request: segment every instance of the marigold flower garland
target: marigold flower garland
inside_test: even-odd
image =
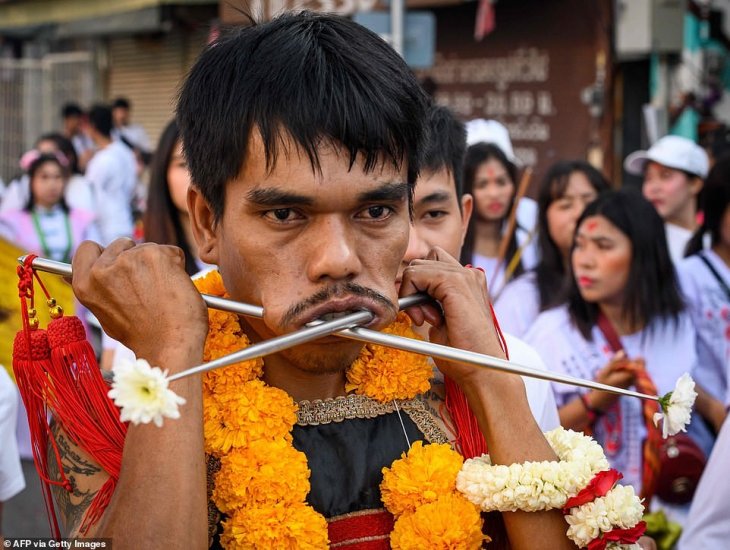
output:
[[[479,509],[456,490],[456,478],[464,459],[447,444],[433,444],[424,446],[418,440],[401,459],[395,461],[390,468],[383,468],[384,477],[380,487],[385,508],[393,514],[396,520],[391,536],[391,548],[403,550],[419,550],[426,548],[449,550],[477,550],[488,537],[483,536],[483,523]]]
[[[307,457],[292,446],[291,431],[296,421],[297,405],[285,392],[267,385],[259,379],[263,372],[263,361],[258,359],[211,371],[204,376],[204,431],[206,452],[221,459],[221,467],[214,480],[213,500],[219,510],[226,515],[221,542],[225,548],[328,548],[326,519],[305,502],[310,489]],[[423,548],[426,541],[430,547],[443,549],[480,548],[483,538],[479,510],[456,491],[456,476],[464,460],[447,445],[425,445],[416,441],[408,454],[384,470],[383,499],[386,507],[397,519],[391,542],[393,549]],[[367,345],[358,359],[348,371],[346,389],[382,402],[415,397],[429,388],[433,369],[426,358],[379,346]],[[209,332],[204,351],[204,360],[209,361],[242,348],[250,343],[235,314],[209,309]],[[198,291],[224,297],[225,291],[219,272],[213,271],[195,281]],[[385,331],[414,338],[409,319],[400,314],[395,323]]]

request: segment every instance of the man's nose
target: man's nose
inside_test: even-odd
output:
[[[310,232],[310,242],[306,272],[307,277],[312,281],[351,279],[361,271],[362,267],[360,259],[357,240],[348,223],[337,216],[328,216],[312,225]]]
[[[413,260],[425,258],[430,249],[429,245],[420,232],[417,224],[411,224],[409,230],[409,235],[408,246],[402,262],[407,265]]]

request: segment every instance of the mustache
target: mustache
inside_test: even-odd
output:
[[[282,318],[282,324],[286,325],[292,322],[309,308],[315,307],[335,297],[340,297],[347,295],[361,296],[378,303],[390,310],[397,313],[398,309],[396,305],[390,300],[380,293],[372,289],[350,282],[324,288],[311,296],[296,304],[289,308]]]

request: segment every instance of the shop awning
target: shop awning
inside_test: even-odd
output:
[[[97,34],[106,34],[120,32],[156,30],[160,23],[160,7],[168,5],[217,5],[219,0],[117,0],[102,2],[94,0],[10,0],[0,3],[0,32],[20,32],[32,28],[46,27],[50,25],[58,26],[57,33],[62,35]]]

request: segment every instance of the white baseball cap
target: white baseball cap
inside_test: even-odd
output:
[[[518,165],[522,164],[515,155],[507,128],[502,124],[495,120],[475,119],[469,121],[465,124],[467,135],[467,145],[470,146],[481,142],[493,144],[500,148],[507,158],[512,162]]]
[[[628,173],[642,176],[647,162],[652,161],[667,167],[688,172],[704,179],[707,175],[709,170],[709,160],[705,151],[691,140],[683,137],[670,135],[661,138],[646,151],[641,150],[629,154],[623,164]]]

